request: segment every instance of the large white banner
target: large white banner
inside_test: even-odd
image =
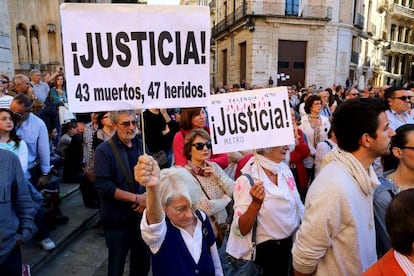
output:
[[[63,45],[69,107],[72,112],[108,111],[125,109],[206,106],[210,93],[209,82],[210,22],[208,6],[160,6],[121,4],[66,4],[61,5],[61,14]]]
[[[221,153],[270,147],[294,144],[294,136],[288,97],[286,86],[272,88],[231,93],[211,95],[208,109],[211,139],[214,153]]]

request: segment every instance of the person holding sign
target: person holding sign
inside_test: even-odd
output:
[[[207,160],[210,158],[212,146],[209,133],[201,128],[197,128],[190,131],[185,138],[184,153],[188,160],[185,168],[189,170],[196,180],[195,184],[201,196],[199,201],[194,203],[196,207],[203,211],[208,215],[216,236],[219,247],[224,239],[224,232],[227,227],[225,224],[228,214],[225,207],[231,202],[231,198],[233,191],[234,181],[228,177],[226,173],[215,163]]]
[[[209,131],[207,124],[206,110],[202,107],[196,107],[192,108],[185,108],[181,109],[179,122],[180,126],[180,131],[176,133],[174,137],[173,144],[173,149],[174,161],[175,165],[180,166],[185,166],[187,163],[187,159],[184,154],[184,140],[186,135],[194,128],[204,128],[208,133]],[[209,160],[214,162],[218,164],[224,170],[228,165],[228,154],[213,154]]]
[[[248,174],[256,181],[252,187],[246,175],[240,176],[236,181],[234,188],[234,215],[226,250],[228,254],[238,259],[250,260],[252,255],[252,232],[253,226],[257,220],[256,237],[256,254],[255,263],[263,269],[264,275],[290,275],[292,238],[304,214],[304,207],[300,198],[292,172],[285,162],[286,155],[289,151],[289,146],[279,146],[270,148],[258,149],[241,170],[243,174]]]
[[[134,170],[135,180],[145,186],[147,191],[146,203],[147,207],[144,211],[141,223],[141,230],[143,238],[150,248],[152,253],[152,275],[156,276],[175,275],[223,275],[222,269],[216,246],[212,227],[205,213],[194,208],[195,203],[199,201],[199,192],[196,188],[197,182],[185,168],[175,168],[165,169],[160,172],[157,162],[150,156],[144,155],[139,158]]]
[[[95,185],[100,198],[100,212],[106,243],[108,250],[108,275],[119,276],[123,274],[125,261],[129,251],[130,259],[130,275],[148,275],[150,263],[148,248],[141,237],[139,227],[146,202],[145,199],[145,188],[141,186],[137,182],[133,180],[133,169],[138,159],[143,153],[143,144],[136,134],[137,132],[137,123],[135,112],[131,110],[124,110],[122,111],[111,111],[110,116],[114,128],[116,132],[110,139],[102,143],[96,148],[94,165]]]

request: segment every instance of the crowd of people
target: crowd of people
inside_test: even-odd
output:
[[[18,74],[10,80],[3,75],[0,82],[0,150],[3,205],[2,214],[11,222],[1,224],[0,275],[22,275],[20,248],[27,239],[34,238],[45,251],[56,247],[49,234],[56,226],[67,222],[72,214],[63,214],[59,207],[59,186],[61,182],[79,183],[85,208],[100,208],[100,222],[108,251],[108,275],[122,275],[128,254],[130,259],[130,275],[147,275],[151,269],[153,275],[224,275],[218,249],[223,250],[234,259],[250,260],[252,256],[264,275],[363,275],[377,275],[383,267],[373,264],[381,257],[393,260],[395,266],[408,275],[413,275],[414,238],[393,225],[401,222],[397,215],[402,203],[407,201],[404,191],[414,187],[414,154],[414,115],[411,111],[414,85],[402,87],[367,87],[361,90],[336,84],[328,88],[289,86],[288,90],[295,144],[222,154],[213,154],[206,107],[168,109],[130,110],[91,112],[86,120],[81,120],[69,111],[63,71],[58,67],[52,76],[48,73],[42,82],[40,70],[33,69],[29,76]],[[217,89],[214,93],[227,93],[251,88],[244,82],[230,89]],[[413,233],[413,217],[404,216]],[[269,87],[274,85],[270,77]]]

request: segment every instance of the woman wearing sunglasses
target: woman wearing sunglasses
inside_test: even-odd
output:
[[[212,147],[209,134],[203,128],[197,128],[190,131],[185,138],[184,153],[188,161],[185,167],[190,171],[197,180],[198,188],[200,195],[200,201],[195,203],[195,206],[206,213],[209,217],[217,238],[218,245],[220,245],[224,236],[224,232],[225,224],[228,214],[225,207],[230,203],[233,190],[234,183],[220,167],[214,162],[208,161],[211,156],[211,149]]]
[[[185,166],[187,162],[187,159],[183,151],[184,149],[184,141],[186,136],[192,129],[197,128],[202,128],[209,132],[209,129],[207,125],[207,115],[206,110],[202,107],[193,107],[191,108],[182,108],[180,111],[180,118],[179,122],[180,130],[175,135],[173,141],[173,148],[174,164],[178,166]],[[218,164],[221,168],[225,169],[228,165],[229,162],[227,154],[214,154],[210,156],[210,160]]]

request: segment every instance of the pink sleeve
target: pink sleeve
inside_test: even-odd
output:
[[[184,139],[183,135],[181,131],[179,131],[174,135],[173,146],[174,164],[177,166],[185,166],[187,163],[187,159],[184,155],[183,149],[184,145]]]

